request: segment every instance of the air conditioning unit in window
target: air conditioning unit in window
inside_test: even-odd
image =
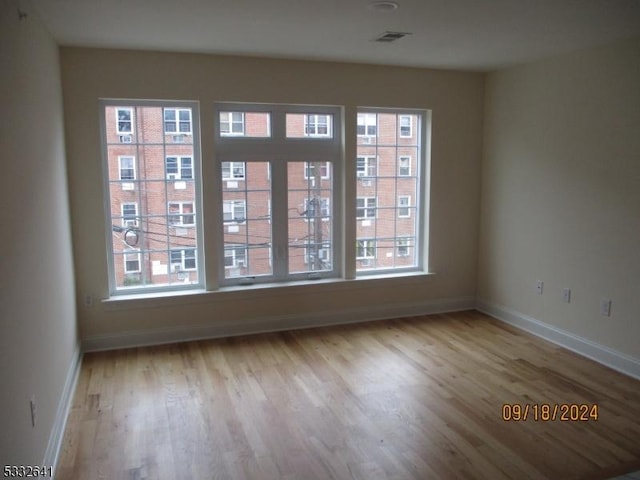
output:
[[[361,178],[360,180],[360,184],[363,186],[371,186],[372,184],[372,183],[371,179],[365,178]]]
[[[181,270],[181,264],[171,264],[171,271],[174,272],[180,272]]]
[[[167,174],[167,179],[170,180],[176,180],[177,178],[177,174],[173,173],[169,174]]]
[[[361,259],[360,261],[360,265],[364,267],[368,267],[373,265],[371,264],[373,264],[371,259]]]
[[[366,136],[362,137],[362,143],[365,144],[372,144],[373,142],[373,137],[369,136]]]
[[[119,135],[119,139],[120,143],[132,143],[132,135]]]
[[[184,135],[173,135],[173,142],[176,143],[184,143]]]

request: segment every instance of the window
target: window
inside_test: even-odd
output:
[[[183,134],[190,135],[192,131],[191,109],[181,108],[164,108],[164,129],[166,134]]]
[[[168,213],[169,211],[168,220],[170,226],[191,226],[195,224],[194,208],[192,202],[169,202],[168,207]]]
[[[399,123],[400,137],[403,138],[408,138],[412,137],[412,116],[408,115],[401,115],[397,118],[399,119]]]
[[[170,180],[176,180],[193,179],[193,160],[191,156],[167,156],[165,164],[166,168],[166,178]]]
[[[376,197],[357,197],[357,202],[356,217],[359,219],[376,218]]]
[[[411,201],[411,196],[399,196],[397,201],[398,209],[398,218],[409,218],[411,215],[410,209]]]
[[[374,156],[358,156],[356,165],[357,169],[356,172],[358,177],[375,177],[377,174],[377,158]]]
[[[121,205],[121,209],[122,223],[123,227],[135,227],[138,225],[137,218],[138,213],[137,210],[137,203],[124,203]]]
[[[316,163],[304,162],[304,179],[315,179],[316,175],[319,174],[321,179],[329,179],[330,166],[330,162],[320,162]],[[316,168],[318,172],[316,174]]]
[[[406,111],[396,111],[389,109],[368,109],[359,112],[359,136],[365,126],[375,124],[377,128],[376,143],[358,142],[356,153],[356,174],[359,179],[356,188],[357,201],[356,210],[356,230],[357,250],[356,275],[386,272],[397,270],[418,270],[421,266],[421,232],[423,228],[422,208],[424,181],[421,175],[425,152],[422,146],[422,127],[425,123],[426,114],[422,112]]]
[[[133,108],[115,108],[116,118],[116,130],[118,134],[133,134]]]
[[[400,156],[398,160],[398,175],[401,176],[411,176],[411,156]]]
[[[242,245],[232,245],[224,247],[224,268],[236,268],[245,267],[246,263],[247,254],[247,250],[246,246]]]
[[[341,159],[341,137],[332,133],[340,130],[341,110],[333,107],[278,105],[252,105],[220,103],[216,106],[219,123],[216,135],[216,156],[221,165],[222,187],[219,198],[223,206],[221,243],[218,247],[220,258],[225,257],[225,268],[219,270],[219,285],[234,285],[336,276],[338,272],[334,245],[340,231],[341,222],[336,222],[332,207],[341,197],[341,191],[334,189],[335,165]],[[243,114],[245,135],[227,135],[231,128],[229,112],[237,113],[239,120]],[[267,131],[267,123],[270,127],[270,136],[249,135],[249,131]],[[322,141],[304,141],[304,137],[322,137]]]
[[[222,180],[244,180],[245,176],[245,163],[241,162],[222,162]]]
[[[377,135],[377,115],[372,113],[358,113],[357,118],[357,135],[369,137]]]
[[[181,271],[191,271],[197,269],[196,254],[196,250],[192,248],[187,249],[175,249],[170,251],[170,261],[172,268],[172,272]]]
[[[243,200],[225,200],[223,204],[223,213],[224,223],[229,224],[229,223],[242,224],[246,223],[246,202]]]
[[[135,180],[136,177],[135,172],[135,157],[131,156],[118,156],[119,170],[119,179],[124,181],[128,181]]]
[[[357,241],[356,248],[356,258],[360,260],[367,259],[371,259],[375,258],[376,254],[376,240],[372,239],[361,239]]]
[[[220,136],[245,136],[245,116],[244,112],[220,112]]]
[[[137,273],[141,272],[141,256],[138,250],[133,252],[129,250],[125,252],[123,256],[124,262],[124,272],[127,274],[133,273]]]
[[[327,115],[322,115],[307,114],[305,117],[305,136],[310,137],[324,137],[331,136],[331,116]]]

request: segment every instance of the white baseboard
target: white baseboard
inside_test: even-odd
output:
[[[500,305],[478,299],[476,303],[476,309],[506,323],[528,332],[568,349],[636,379],[640,379],[640,359],[635,358],[564,330],[558,328],[521,313]]]
[[[82,353],[79,344],[75,349],[68,369],[61,397],[58,403],[54,424],[50,434],[47,447],[42,465],[52,466],[54,474],[52,478],[55,478],[55,472],[61,448],[66,425],[72,403],[81,365]]]
[[[102,335],[85,338],[82,342],[82,350],[85,352],[154,345],[187,341],[298,329],[353,323],[411,316],[467,310],[475,308],[475,297],[466,297],[438,299],[409,304],[398,304],[370,307],[363,307],[344,310],[273,316],[266,316],[252,319],[206,325],[181,326],[139,331],[132,331],[109,335]]]

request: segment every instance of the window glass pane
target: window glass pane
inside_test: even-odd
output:
[[[267,112],[226,112],[224,111],[219,113],[220,125],[220,136],[225,137],[253,137],[262,138],[271,136],[271,129],[270,114]]]
[[[271,256],[272,238],[269,206],[271,201],[271,188],[268,162],[223,162],[222,168],[223,190],[224,264],[224,278],[229,278],[268,275],[272,275],[272,265]]]
[[[329,114],[312,114],[286,113],[286,134],[287,138],[333,138],[333,116]]]
[[[333,218],[331,199],[332,199],[332,189],[331,166],[327,166],[327,162],[289,162],[287,167],[288,189],[288,243],[289,273],[302,273],[332,270],[332,240]]]
[[[357,190],[356,211],[356,270],[360,272],[414,267],[418,265],[416,246],[418,235],[418,160],[421,154],[418,143],[419,117],[415,114],[377,113],[363,112],[358,114],[358,142],[356,164]],[[376,135],[369,142],[366,136]]]
[[[176,142],[173,134],[167,135],[167,126],[175,123],[180,116],[188,120],[190,132],[193,115],[191,108],[171,108],[160,105],[134,105],[125,107],[106,105],[104,109],[109,202],[111,206],[112,284],[116,291],[125,291],[132,288],[170,288],[177,286],[199,285],[201,280],[197,267],[197,221],[194,159],[195,155],[192,139]],[[123,129],[131,132],[130,139],[121,134]],[[130,127],[125,127],[123,122],[130,122]]]

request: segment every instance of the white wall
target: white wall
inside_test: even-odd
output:
[[[0,141],[2,162],[0,201],[0,328],[0,465],[40,465],[52,459],[52,451],[46,454],[51,438],[57,434],[55,422],[71,366],[77,359],[77,341],[74,286],[63,129],[63,117],[58,48],[32,11],[26,19],[19,21],[16,10],[3,1],[0,7],[0,103],[3,113]],[[37,397],[37,422],[34,429],[31,425],[29,402],[32,393]]]
[[[481,232],[479,256],[479,298],[486,303],[539,321],[640,360],[640,40],[636,39],[489,74],[486,87],[484,153],[482,176]],[[599,315],[599,302],[602,297],[612,298],[613,304],[610,318]],[[565,286],[572,289],[571,304],[562,303],[561,291]],[[536,280],[544,280],[544,294],[537,296],[534,287]]]
[[[211,294],[207,296],[166,299],[160,304],[140,302],[119,307],[97,301],[91,309],[80,305],[79,315],[82,339],[113,336],[112,345],[122,344],[116,337],[136,333],[141,340],[147,332],[157,332],[156,340],[175,338],[168,330],[191,328],[194,336],[230,331],[224,325],[244,331],[306,324],[304,320],[324,321],[328,318],[359,319],[402,312],[397,307],[410,307],[407,311],[418,311],[425,302],[446,299],[470,299],[468,305],[472,306],[476,287],[479,185],[482,131],[483,74],[348,64],[185,54],[70,48],[62,48],[62,64],[74,247],[78,292],[101,298],[108,297],[98,98],[184,99],[200,101],[202,134],[203,178],[213,176],[213,105],[215,101],[232,101],[342,105],[354,114],[356,106],[405,107],[431,109],[433,113],[430,263],[435,276],[369,283],[347,282],[332,286],[321,285]],[[204,204],[213,205],[218,200],[205,189]],[[210,218],[205,208],[205,228]],[[264,322],[247,326],[261,318]],[[283,318],[289,319],[284,323],[274,323]]]

